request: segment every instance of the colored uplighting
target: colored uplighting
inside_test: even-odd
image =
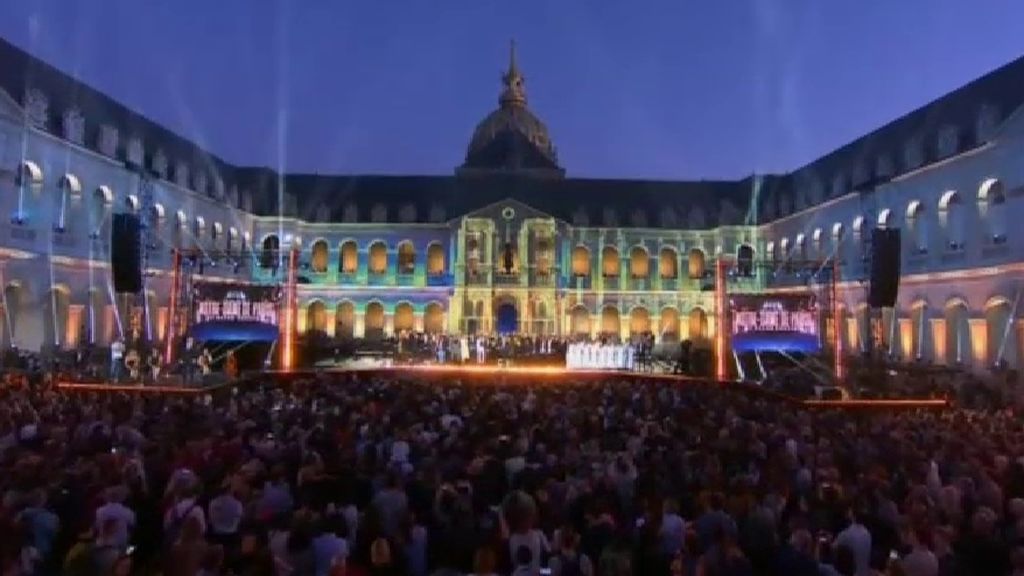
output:
[[[728,375],[726,357],[726,329],[727,315],[726,311],[727,271],[727,263],[723,258],[719,258],[716,263],[715,302],[717,322],[715,338],[716,376],[719,381],[725,381]]]
[[[288,372],[294,368],[294,349],[296,308],[297,304],[296,289],[298,254],[297,250],[293,249],[289,251],[289,260],[287,280],[284,295],[284,321],[282,325],[282,351],[281,366],[283,371]]]
[[[181,254],[178,250],[174,250],[173,255],[173,264],[172,281],[170,299],[168,324],[166,333],[165,364],[169,366],[173,361],[174,345],[175,333],[176,329],[175,322],[179,295],[180,283]]]

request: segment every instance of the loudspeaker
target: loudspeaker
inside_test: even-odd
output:
[[[869,306],[874,308],[893,307],[897,299],[900,278],[901,238],[899,229],[879,229],[872,230],[871,255],[871,265],[870,286],[868,300]]]
[[[136,293],[142,291],[142,282],[140,234],[140,221],[138,216],[131,214],[114,214],[111,232],[111,265],[115,293]]]

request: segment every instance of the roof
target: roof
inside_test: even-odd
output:
[[[177,160],[190,164],[193,175],[198,168],[198,161],[206,162],[228,183],[232,174],[232,167],[220,158],[187,139],[134,111],[108,96],[0,38],[0,87],[24,108],[27,94],[30,89],[39,89],[48,99],[46,130],[63,138],[63,112],[76,107],[85,119],[84,146],[98,152],[100,126],[107,125],[118,128],[119,136],[117,159],[126,160],[127,146],[130,138],[137,137],[142,139],[147,167],[152,167],[152,157],[160,150],[167,158],[172,171]]]
[[[756,176],[737,181],[664,181],[534,177],[561,174],[543,124],[533,116],[515,119],[511,131],[488,123],[493,118],[507,123],[507,109],[526,110],[521,76],[512,59],[500,107],[480,124],[497,128],[467,155],[467,163],[458,176],[383,176],[286,174],[282,180],[289,197],[296,198],[295,206],[283,206],[286,215],[316,220],[323,216],[342,221],[355,210],[360,221],[368,220],[374,205],[387,206],[389,221],[435,221],[440,213],[450,219],[509,197],[566,221],[594,226],[681,227],[698,229],[720,225],[766,222],[852,190],[870,189],[896,175],[984,143],[996,135],[996,127],[1024,104],[1024,56],[985,75],[788,174]],[[0,38],[0,87],[24,107],[29,88],[41,90],[49,100],[46,129],[62,137],[62,113],[75,106],[85,118],[84,145],[97,149],[101,125],[115,126],[121,136],[116,158],[124,160],[129,137],[142,138],[148,167],[158,149],[164,153],[172,167],[179,161],[216,172],[228,188],[233,184],[251,193],[256,214],[278,214],[278,176],[269,168],[235,167],[179,135],[5,41]],[[907,143],[920,143],[920,162],[906,160]],[[939,145],[939,141],[952,133],[952,147]],[[752,198],[757,209],[749,210]]]
[[[387,206],[387,222],[406,221],[425,222],[436,221],[439,207],[448,219],[465,214],[506,199],[514,199],[566,222],[581,223],[580,216],[585,215],[588,226],[606,225],[606,213],[610,211],[622,226],[710,228],[719,225],[739,225],[745,222],[749,185],[744,181],[701,181],[683,182],[568,178],[564,179],[546,179],[508,174],[490,174],[486,176],[344,176],[288,175],[283,180],[286,193],[296,195],[295,206],[284,209],[284,215],[317,222],[319,206],[326,207],[328,218],[333,221],[346,220],[346,208],[355,207],[360,221],[368,221],[374,206]],[[275,215],[279,213],[276,175],[271,170],[243,170],[239,175],[241,185],[259,191],[255,196],[264,200],[254,209],[262,215]],[[415,218],[403,218],[400,213],[409,206]]]

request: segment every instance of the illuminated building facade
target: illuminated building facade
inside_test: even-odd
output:
[[[526,88],[513,53],[496,109],[475,127],[464,161],[451,176],[330,176],[277,173],[269,169],[234,166],[11,46],[0,41],[0,205],[6,218],[0,240],[0,275],[4,287],[2,344],[30,348],[68,348],[86,340],[103,346],[121,334],[145,332],[158,341],[168,336],[171,248],[199,248],[217,256],[204,265],[204,275],[230,281],[283,283],[290,250],[299,254],[297,331],[341,338],[380,338],[403,331],[608,336],[624,339],[650,330],[661,343],[687,338],[706,342],[715,332],[715,261],[725,257],[743,269],[729,280],[732,291],[793,290],[803,282],[785,263],[839,257],[843,343],[852,352],[868,341],[864,310],[866,241],[873,226],[897,226],[904,230],[903,283],[898,307],[883,312],[879,340],[898,357],[981,367],[1000,359],[1018,366],[1024,334],[1016,293],[1024,274],[1024,236],[1009,228],[1024,196],[1024,59],[1012,63],[788,175],[753,176],[742,180],[675,182],[583,179],[566,176],[546,127],[528,108]],[[146,297],[113,296],[109,276],[110,214],[135,210],[151,228]],[[145,192],[140,171],[152,176],[151,196]]]

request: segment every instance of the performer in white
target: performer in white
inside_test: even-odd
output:
[[[460,363],[464,363],[468,362],[470,358],[470,354],[469,339],[467,336],[462,336],[460,339],[460,347],[459,351],[460,355]]]
[[[634,370],[635,354],[635,350],[634,346],[630,345],[626,347],[625,354],[625,359],[624,368],[630,371]]]
[[[617,370],[621,370],[624,366],[625,355],[623,346],[616,346],[614,353],[613,364],[613,368]]]
[[[485,362],[486,358],[486,350],[485,341],[483,337],[478,337],[476,343],[477,363],[481,364]]]

